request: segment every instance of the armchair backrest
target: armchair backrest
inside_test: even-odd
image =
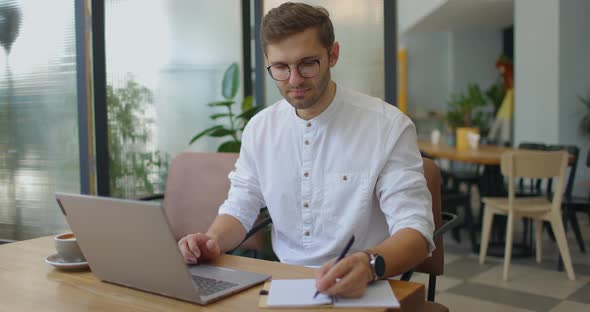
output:
[[[170,224],[176,238],[179,239],[188,234],[198,232],[205,232],[217,215],[219,207],[227,197],[230,184],[228,175],[233,169],[239,154],[225,153],[212,153],[186,152],[178,155],[173,159],[169,169],[166,190],[164,200],[164,207]],[[441,189],[442,185],[440,169],[432,159],[423,158],[424,173],[428,188],[432,197],[432,205],[435,229],[439,229],[442,225],[441,206]],[[439,275],[443,274],[444,260],[444,253],[442,236],[435,241],[436,249],[431,256],[416,268],[417,272]],[[244,243],[244,247],[254,249],[261,249],[262,237],[256,235]]]
[[[164,207],[171,227],[177,240],[188,234],[198,232],[206,232],[208,228],[218,213],[218,209],[227,197],[230,184],[228,175],[233,169],[239,154],[229,153],[217,153],[185,152],[176,156],[172,161],[169,169],[164,200]]]
[[[435,230],[440,228],[442,226],[441,205],[441,191],[442,183],[440,170],[436,163],[431,159],[423,158],[424,175],[432,198],[432,208],[435,226]],[[442,236],[435,241],[436,248],[433,252],[431,257],[427,258],[423,263],[416,267],[416,271],[429,274],[442,275],[444,270],[444,251]]]

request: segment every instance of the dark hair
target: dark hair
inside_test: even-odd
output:
[[[324,8],[319,6],[312,6],[307,4],[288,2],[270,10],[263,18],[261,24],[261,40],[264,53],[266,54],[266,49],[269,44],[280,41],[294,34],[302,32],[310,28],[317,27],[319,30],[319,37],[320,41],[325,48],[331,47],[335,39],[333,27],[328,11]]]

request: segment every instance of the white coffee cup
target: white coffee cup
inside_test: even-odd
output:
[[[86,260],[77,242],[76,238],[74,233],[66,233],[60,234],[54,237],[55,246],[57,251],[59,255],[64,261],[69,262],[82,262],[86,261]]]
[[[434,145],[438,145],[440,142],[441,132],[438,130],[433,130],[430,135],[431,143]]]
[[[479,141],[480,139],[480,135],[476,133],[468,133],[467,136],[468,144],[471,149],[477,149],[478,147]]]

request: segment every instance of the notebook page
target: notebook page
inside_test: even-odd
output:
[[[342,298],[338,297],[334,304],[335,307],[388,307],[395,308],[400,306],[399,302],[395,296],[387,280],[380,280],[369,285],[363,297],[359,298]]]
[[[272,280],[267,301],[267,307],[298,307],[316,305],[328,305],[332,303],[331,297],[321,294],[320,294],[314,299],[313,297],[316,291],[315,283],[315,279],[287,279],[283,280]]]

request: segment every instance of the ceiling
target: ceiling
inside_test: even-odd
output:
[[[447,0],[430,13],[415,22],[405,30],[405,33],[420,32],[447,31],[473,31],[500,30],[513,25],[514,13],[514,0]]]

